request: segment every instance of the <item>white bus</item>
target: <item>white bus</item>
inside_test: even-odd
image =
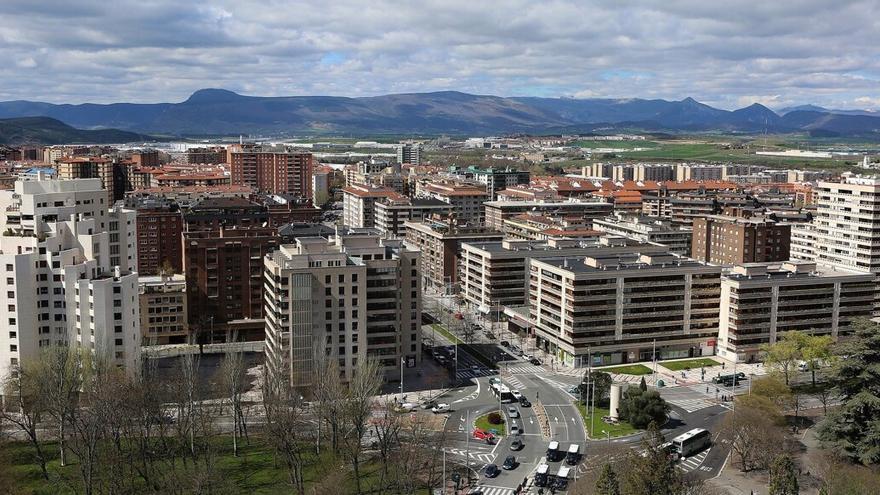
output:
[[[557,490],[565,490],[567,486],[569,479],[570,468],[566,466],[561,466],[558,471],[554,480],[553,487]]]
[[[536,486],[541,487],[547,486],[549,480],[548,479],[549,466],[546,464],[542,464],[538,466],[534,479],[534,481]]]
[[[578,463],[580,459],[580,445],[575,443],[570,445],[566,455],[566,463],[570,465],[574,465]]]
[[[491,390],[496,399],[503,403],[510,403],[514,401],[514,397],[509,388],[505,385],[501,383],[493,383],[491,386]]]
[[[695,453],[700,452],[711,444],[711,436],[709,431],[701,428],[695,428],[672,439],[672,450],[681,458],[685,458],[689,457]]]
[[[546,453],[546,457],[548,461],[555,462],[561,459],[563,453],[560,450],[560,446],[558,441],[551,441],[548,446]]]

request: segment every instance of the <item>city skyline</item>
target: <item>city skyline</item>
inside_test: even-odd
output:
[[[600,3],[556,2],[548,5],[508,4],[494,9],[458,2],[401,6],[380,2],[365,8],[353,2],[264,6],[242,2],[213,2],[208,5],[183,5],[163,1],[146,6],[123,1],[108,5],[83,0],[69,3],[12,1],[0,5],[0,12],[9,22],[0,51],[14,66],[0,88],[0,100],[26,99],[59,103],[85,103],[182,101],[198,88],[221,87],[245,94],[267,96],[308,95],[369,96],[382,94],[450,90],[507,96],[695,99],[728,110],[758,102],[775,109],[810,103],[834,109],[863,109],[880,107],[880,95],[876,90],[880,72],[876,48],[879,34],[873,22],[879,6],[866,2],[823,3],[806,1],[797,6],[738,2],[722,10],[687,1],[657,6],[642,1],[625,7]],[[815,22],[833,16],[835,23]]]

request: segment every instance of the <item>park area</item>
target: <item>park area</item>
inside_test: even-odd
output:
[[[676,361],[663,362],[657,363],[661,366],[672,371],[679,371],[719,366],[721,363],[715,360],[708,358],[694,358],[696,359],[691,359]]]
[[[635,364],[631,365],[616,366],[605,368],[596,368],[597,371],[601,371],[609,373],[617,374],[634,375],[638,376],[651,374],[652,370],[648,367],[642,364]]]
[[[494,433],[497,436],[504,436],[506,433],[505,423],[503,415],[498,412],[499,411],[494,411],[477,418],[474,423],[475,428],[481,429],[481,430]],[[496,417],[498,422],[492,422],[491,419],[495,419]]]
[[[621,420],[614,424],[603,421],[603,417],[607,417],[610,412],[608,408],[597,407],[593,410],[592,421],[591,416],[585,405],[578,402],[576,405],[582,417],[588,436],[593,439],[612,438],[629,435],[640,431],[629,423]]]

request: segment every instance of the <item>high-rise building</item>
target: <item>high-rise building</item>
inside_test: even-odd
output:
[[[620,253],[574,258],[530,259],[530,319],[535,332],[538,346],[570,366],[586,366],[591,355],[593,365],[612,364],[651,360],[653,356],[665,359],[713,354],[718,332],[721,267],[708,265],[670,254]]]
[[[138,167],[160,167],[159,152],[156,150],[140,150],[132,153],[130,160]]]
[[[6,376],[11,367],[38,356],[41,348],[53,345],[79,346],[100,354],[116,364],[134,370],[140,369],[140,342],[137,276],[133,270],[136,260],[134,211],[120,209],[108,210],[107,195],[99,179],[61,180],[43,180],[38,175],[38,180],[16,182],[14,191],[0,191],[0,227],[5,233],[0,239],[0,267],[5,267],[5,276],[0,277],[0,318],[5,329],[0,335],[0,376]]]
[[[314,206],[319,207],[323,206],[329,199],[329,179],[332,169],[326,168],[316,168],[312,176],[312,198]]]
[[[434,215],[447,216],[453,211],[453,207],[448,203],[432,198],[417,198],[411,199],[404,197],[392,197],[388,196],[374,203],[374,219],[375,227],[383,234],[388,237],[405,238],[406,234],[405,222],[410,221],[417,222],[429,219]]]
[[[726,172],[726,165],[696,164],[689,164],[685,163],[676,165],[676,180],[680,182],[687,181],[698,181],[721,180],[724,176]]]
[[[393,190],[389,188],[358,184],[343,188],[343,225],[352,228],[373,228],[375,224],[375,206],[376,202],[386,198],[398,201],[407,199]]]
[[[313,165],[313,156],[309,153],[283,151],[279,152],[254,148],[236,148],[228,150],[232,184],[252,186],[256,191],[272,194],[287,194],[311,199],[312,192],[311,185]]]
[[[266,360],[270,372],[287,376],[295,386],[308,385],[313,377],[316,353],[337,360],[345,378],[350,378],[358,361],[370,357],[378,359],[385,374],[396,377],[403,359],[408,367],[417,365],[421,359],[421,291],[418,274],[419,252],[405,250],[399,240],[384,239],[368,232],[350,231],[329,240],[322,238],[298,238],[296,244],[284,245],[265,259]]]
[[[222,147],[209,147],[207,148],[188,148],[186,151],[186,162],[190,164],[221,164],[227,162],[227,150]]]
[[[847,271],[820,271],[813,262],[784,262],[738,265],[722,278],[718,349],[718,354],[726,358],[741,361],[761,360],[761,345],[775,343],[782,332],[795,330],[814,335],[831,335],[835,340],[852,332],[850,326],[854,319],[871,317],[875,287],[872,274]]]
[[[674,254],[689,256],[691,252],[692,228],[676,224],[666,220],[644,216],[616,216],[593,220],[593,228],[611,235],[622,236],[643,242],[659,243],[665,246]]]
[[[725,215],[711,215],[693,219],[693,236],[691,257],[697,260],[716,264],[727,265],[760,262],[784,261],[789,259],[791,225],[777,222],[767,217],[760,216],[744,217]]]
[[[143,346],[154,345],[181,344],[187,343],[189,338],[186,281],[184,276],[180,274],[171,275],[140,276],[138,281],[140,290],[139,299],[141,322],[142,342]]]
[[[473,176],[474,180],[486,186],[486,191],[490,200],[496,200],[498,192],[510,187],[520,185],[528,185],[530,181],[530,172],[507,168],[493,168],[488,169],[470,168],[468,169]]]
[[[484,203],[490,197],[483,187],[459,184],[449,184],[436,182],[426,184],[422,189],[420,196],[435,198],[445,202],[453,206],[455,215],[459,221],[475,226],[483,225],[485,221]]]
[[[129,202],[137,211],[137,242],[138,250],[137,271],[141,276],[158,275],[163,267],[170,268],[171,273],[182,273],[183,262],[182,245],[183,219],[180,209],[176,203],[161,197],[135,197]]]
[[[401,164],[421,165],[421,144],[415,143],[407,143],[399,146],[397,150],[397,162]]]
[[[405,222],[406,244],[408,248],[421,251],[421,265],[420,274],[423,279],[423,286],[447,289],[451,289],[456,286],[459,276],[459,260],[463,243],[478,241],[499,241],[505,237],[502,233],[480,226],[456,225],[453,219],[449,218],[444,222],[429,220],[422,222]]]
[[[534,259],[557,258],[572,258],[620,253],[665,253],[669,249],[664,246],[639,242],[621,237],[603,237],[588,241],[567,239],[544,241],[515,241],[510,239],[490,241],[475,241],[462,243],[460,261],[460,292],[467,304],[487,314],[509,307],[525,306],[528,302],[529,282],[529,260]]]
[[[184,258],[184,273],[186,277],[190,330],[199,334],[198,338],[203,341],[226,342],[238,340],[262,340],[264,336],[263,325],[263,297],[262,258],[278,247],[279,239],[276,229],[268,227],[251,227],[229,228],[223,227],[218,229],[183,232]]]
[[[91,156],[93,157],[83,157],[61,158],[56,161],[57,179],[62,180],[97,178],[101,180],[102,187],[107,191],[107,205],[111,204],[124,196],[124,184],[117,184],[118,175],[115,170],[117,167],[113,160],[109,158]]]

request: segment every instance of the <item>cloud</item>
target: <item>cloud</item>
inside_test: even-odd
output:
[[[484,3],[460,0],[425,0],[421,2],[326,0],[219,0],[200,2],[121,0],[4,0],[0,5],[4,28],[0,34],[0,56],[15,63],[16,70],[4,74],[0,100],[27,99],[57,102],[182,101],[197,89],[216,86],[255,95],[327,94],[352,96],[451,89],[481,94],[680,99],[689,96],[727,109],[758,102],[774,107],[811,103],[833,108],[878,106],[880,79],[880,4],[874,0],[763,2],[752,0],[730,0],[722,6],[702,0],[634,1],[593,0],[505,1],[488,9]]]

